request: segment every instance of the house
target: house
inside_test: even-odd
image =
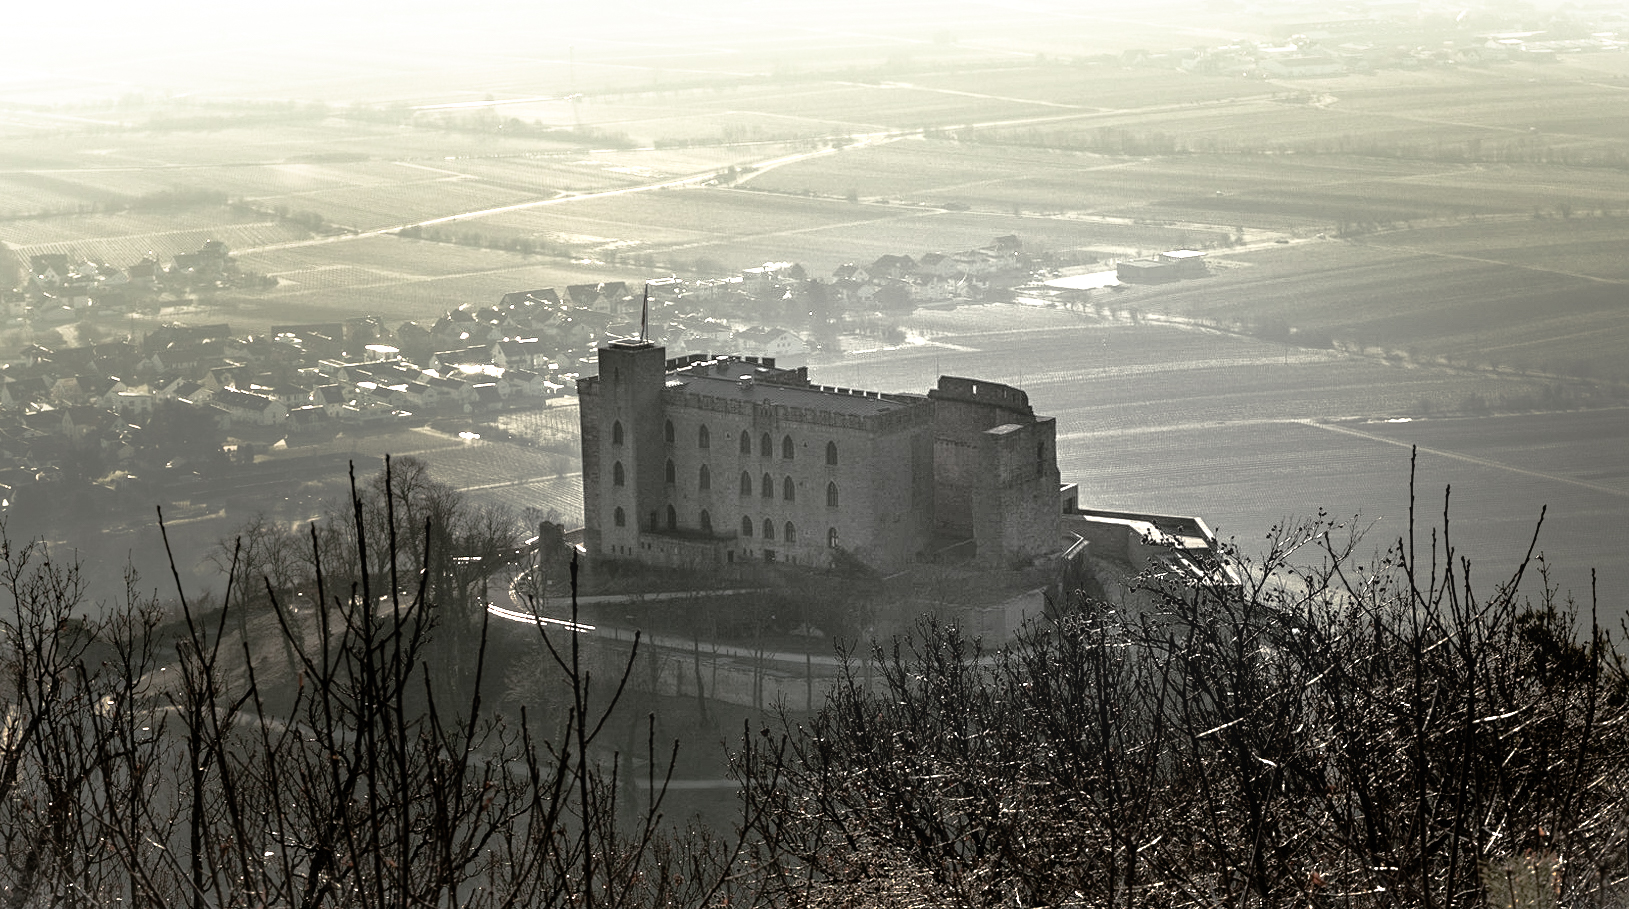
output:
[[[519,397],[546,398],[559,393],[561,386],[551,382],[543,375],[533,371],[521,369],[507,369],[503,375],[511,389],[511,394]]]
[[[755,327],[736,333],[733,340],[735,348],[747,356],[782,359],[804,354],[810,351],[807,343],[797,334],[787,329],[767,327]]]
[[[896,279],[902,279],[913,273],[917,266],[913,258],[907,255],[883,255],[878,258],[868,270],[873,277],[884,277]]]
[[[337,416],[347,402],[348,398],[344,388],[338,384],[323,384],[313,388],[310,395],[310,406],[320,407],[331,417]]]
[[[949,256],[935,252],[925,253],[918,261],[915,276],[918,280],[930,283],[954,279],[961,274],[961,270],[955,260]]]
[[[260,426],[280,426],[288,417],[288,406],[268,396],[255,394],[232,388],[223,388],[215,393],[211,403],[228,414],[232,422]]]
[[[777,283],[796,283],[806,279],[806,272],[801,265],[789,262],[767,262],[760,266],[743,270],[740,274],[745,288],[750,292],[758,293]]]
[[[494,382],[477,383],[472,386],[475,397],[472,407],[477,410],[489,411],[499,409],[503,403],[505,395],[500,391],[498,383]]]
[[[560,297],[553,288],[543,288],[535,290],[516,292],[505,294],[500,298],[500,307],[507,308],[523,307],[540,305],[550,307],[558,307],[561,303]]]
[[[431,356],[430,367],[444,372],[464,366],[483,366],[492,364],[492,348],[484,346],[475,346],[457,349],[438,351]]]
[[[847,263],[836,268],[833,273],[833,278],[840,281],[850,281],[862,284],[870,279],[870,273],[865,269],[852,263]]]
[[[492,364],[507,369],[518,368],[535,369],[550,362],[555,356],[551,345],[546,345],[536,338],[500,341],[491,348],[489,360]]]
[[[30,278],[35,287],[41,289],[51,289],[60,288],[73,277],[77,276],[77,271],[68,255],[59,253],[49,253],[30,256]]]
[[[294,408],[289,411],[287,424],[291,433],[310,434],[332,429],[336,416],[325,407],[312,404]]]
[[[601,285],[589,284],[570,285],[566,289],[566,299],[572,306],[604,312],[608,312],[610,307],[608,302],[601,292]]]

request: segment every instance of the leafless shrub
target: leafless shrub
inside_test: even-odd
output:
[[[951,626],[925,623],[909,638],[854,660],[818,717],[757,736],[739,756],[750,803],[764,812],[752,829],[756,872],[768,902],[787,905],[888,905],[863,893],[905,880],[934,905],[1306,906],[1615,905],[1623,900],[1629,865],[1629,747],[1619,731],[1629,718],[1629,682],[1605,632],[1557,598],[1533,552],[1487,593],[1471,582],[1471,563],[1453,548],[1445,506],[1441,527],[1422,540],[1413,531],[1373,561],[1356,558],[1357,537],[1324,518],[1279,533],[1266,555],[1239,570],[1242,585],[1223,578],[1176,588],[1163,581],[1160,607],[1132,613],[1094,602],[1029,629],[1011,646],[989,653]],[[1540,576],[1535,598],[1520,594],[1528,574]]]
[[[708,904],[725,885],[730,853],[719,840],[672,836],[660,813],[672,756],[649,741],[644,758],[654,793],[645,811],[619,802],[618,756],[599,741],[622,690],[593,687],[577,641],[538,640],[555,661],[570,705],[562,717],[499,717],[487,704],[488,632],[484,622],[446,622],[433,590],[439,536],[432,515],[404,553],[391,497],[373,498],[353,489],[349,530],[311,528],[309,546],[315,596],[297,611],[267,573],[254,604],[240,602],[242,559],[231,560],[224,599],[212,607],[182,599],[175,617],[136,597],[101,623],[75,617],[83,606],[75,566],[54,563],[42,546],[0,544],[0,583],[8,610],[0,621],[0,717],[0,901],[6,905],[283,906],[686,906]],[[449,680],[436,664],[452,651],[470,655],[470,672]],[[381,488],[397,489],[389,464]],[[468,646],[444,638],[469,635]]]

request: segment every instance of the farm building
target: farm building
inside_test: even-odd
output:
[[[1152,258],[1141,258],[1121,261],[1116,265],[1116,277],[1120,282],[1130,284],[1152,284],[1173,282],[1181,279],[1177,266],[1172,263]]]
[[[1173,266],[1178,278],[1189,278],[1204,277],[1208,275],[1204,252],[1186,249],[1180,249],[1163,252],[1157,257],[1160,262]]]
[[[846,554],[879,569],[893,569],[939,552],[969,553],[981,565],[1007,565],[1059,552],[1063,502],[1056,459],[1054,420],[1034,413],[1023,390],[995,383],[943,376],[927,395],[886,393],[814,385],[804,369],[777,368],[771,358],[688,356],[668,361],[663,346],[627,338],[600,346],[598,376],[579,379],[586,543],[591,553],[652,564],[707,567],[756,559],[825,567]]]

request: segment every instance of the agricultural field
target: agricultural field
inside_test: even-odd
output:
[[[1244,79],[1187,73],[1172,69],[1137,68],[1099,62],[1070,64],[974,67],[926,74],[910,79],[916,87],[951,93],[971,93],[988,97],[1020,98],[1057,107],[1060,114],[1072,109],[1101,112],[1163,108],[1212,103],[1261,94],[1271,89]]]
[[[1629,212],[1629,173],[1613,169],[1511,164],[1487,165],[1373,158],[1354,155],[1283,156],[1183,155],[1160,157],[1098,154],[1060,149],[1018,148],[951,141],[919,140],[887,143],[806,159],[748,177],[745,186],[839,197],[851,191],[863,198],[890,198],[930,204],[959,200],[981,210],[1019,209],[1029,214],[1088,213],[1127,218],[1237,226],[1268,230],[1302,230],[1435,219],[1555,214],[1561,206],[1579,212]]]
[[[1420,442],[1422,490],[1454,482],[1464,541],[1503,560],[1546,500],[1570,580],[1586,562],[1621,572],[1607,543],[1623,518],[1621,387],[1629,326],[1622,304],[1629,219],[1629,54],[1564,54],[1555,64],[1437,65],[1320,79],[1272,80],[1179,72],[1186,48],[1262,38],[1266,24],[1225,25],[1221,10],[1177,19],[1157,5],[1104,17],[1063,5],[990,20],[986,9],[942,3],[930,14],[850,4],[842,30],[801,24],[766,30],[759,5],[737,4],[710,20],[662,8],[613,30],[591,27],[591,10],[507,10],[486,29],[464,21],[415,46],[399,23],[332,18],[332,29],[260,58],[236,37],[216,35],[179,53],[54,59],[0,81],[0,239],[16,254],[70,249],[121,264],[151,250],[165,256],[221,238],[248,271],[277,275],[276,289],[215,294],[195,314],[243,330],[369,313],[392,325],[521,290],[794,260],[816,275],[888,254],[960,251],[1015,233],[1028,249],[1125,257],[1180,247],[1208,249],[1212,276],[1179,284],[1097,292],[1076,310],[1005,306],[916,313],[904,349],[850,352],[815,369],[822,382],[918,391],[942,371],[1017,383],[1058,420],[1066,471],[1097,505],[1198,513],[1245,543],[1290,514],[1362,512],[1380,541],[1393,537],[1406,504],[1406,443]],[[418,451],[473,494],[577,515],[574,467],[552,453],[422,434],[343,441],[356,454]],[[332,235],[215,205],[118,213],[122,205],[167,194],[233,198],[369,233],[425,221],[462,243],[532,241],[544,256],[377,235]],[[1337,345],[1324,350],[1246,339],[1246,334]],[[1170,55],[1131,67],[1134,49]]]
[[[210,301],[219,321],[228,321],[238,330],[262,330],[270,324],[331,321],[338,315],[379,315],[392,328],[406,320],[433,320],[463,303],[486,305],[513,291],[612,280],[638,280],[626,270],[612,272],[600,267],[578,266],[564,260],[381,236],[372,236],[238,254],[240,266],[246,270],[274,275],[281,281],[277,288],[249,295],[222,295]],[[336,310],[335,298],[345,299],[343,308]]]
[[[1629,444],[1629,411],[1624,408],[1473,417],[1421,416],[1422,402],[1439,414],[1466,398],[1541,399],[1548,384],[1538,380],[1393,365],[1331,353],[1294,350],[1218,333],[1158,325],[1104,322],[1084,314],[1014,305],[920,314],[911,327],[922,342],[902,349],[847,353],[834,362],[811,364],[811,375],[820,382],[890,390],[926,389],[939,373],[973,376],[1022,385],[1036,409],[1058,420],[1059,458],[1064,480],[1080,483],[1082,503],[1095,507],[1199,515],[1248,555],[1260,553],[1272,527],[1324,513],[1369,531],[1360,552],[1383,549],[1407,531],[1409,445],[1420,445],[1417,509],[1422,528],[1441,525],[1444,487],[1452,485],[1453,540],[1488,585],[1498,582],[1524,551],[1543,507],[1550,506],[1540,544],[1564,589],[1587,596],[1590,568],[1599,568],[1602,588],[1617,599],[1602,603],[1602,617],[1610,626],[1629,611],[1629,567],[1621,558],[1614,528],[1629,518],[1629,477],[1616,454]]]
[[[1465,253],[1409,243],[1407,231],[1353,241],[1320,240],[1235,253],[1215,264],[1211,278],[1168,285],[1136,287],[1098,299],[1106,306],[1214,320],[1248,330],[1283,333],[1293,328],[1306,339],[1332,339],[1338,344],[1434,362],[1440,357],[1458,366],[1507,369],[1621,381],[1629,376],[1619,354],[1629,339],[1629,313],[1622,307],[1622,288],[1608,242],[1601,239],[1602,263],[1576,261],[1572,264],[1604,272],[1599,276],[1533,264],[1536,257],[1498,254],[1496,243],[1485,252]],[[1623,219],[1602,219],[1604,232],[1629,226]],[[1444,233],[1471,236],[1484,225],[1466,225]],[[1425,231],[1427,241],[1444,244],[1439,232]],[[1571,230],[1567,223],[1543,222],[1559,231]]]
[[[0,222],[0,238],[21,258],[43,253],[67,253],[125,268],[152,252],[164,262],[176,254],[196,251],[208,240],[220,240],[235,249],[300,241],[308,238],[309,232],[291,223],[271,221],[239,223],[221,223],[210,227],[146,230],[118,215],[53,220],[49,230],[38,230],[36,225],[24,222]],[[142,220],[174,225],[176,218]]]

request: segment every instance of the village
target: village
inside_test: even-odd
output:
[[[233,288],[264,286],[275,279],[242,273],[226,245],[214,239],[164,265],[151,255],[123,268],[59,253],[31,256],[27,283],[6,295],[6,323],[33,337],[0,372],[0,508],[47,501],[63,491],[129,499],[208,477],[232,463],[252,463],[256,452],[329,440],[342,432],[371,431],[544,407],[554,398],[575,394],[578,378],[593,371],[593,350],[607,340],[638,335],[663,339],[673,355],[726,351],[795,365],[814,350],[838,351],[845,336],[895,340],[903,335],[897,320],[917,307],[1006,298],[1047,274],[1047,263],[1025,255],[1018,236],[1003,236],[983,247],[951,254],[883,255],[867,265],[845,264],[828,278],[812,276],[798,263],[768,263],[724,277],[660,278],[641,285],[618,281],[510,292],[491,304],[461,304],[428,325],[410,321],[392,328],[376,317],[360,316],[315,324],[273,325],[265,332],[240,335],[227,323],[185,324],[178,319],[148,330],[115,331],[134,310],[158,311],[161,296],[185,300]]]

